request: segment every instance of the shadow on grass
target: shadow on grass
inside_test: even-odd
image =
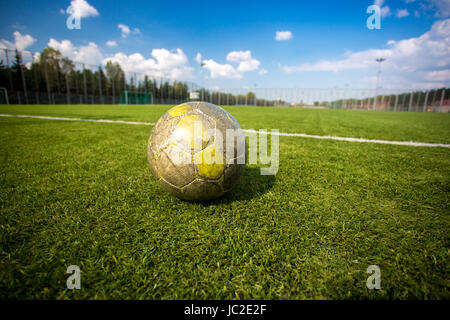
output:
[[[235,187],[229,192],[222,197],[214,200],[208,201],[201,203],[205,206],[213,204],[226,204],[231,203],[235,201],[245,200],[249,200],[255,198],[264,194],[272,188],[275,182],[275,175],[261,175],[260,168],[247,167],[243,175],[240,179]]]

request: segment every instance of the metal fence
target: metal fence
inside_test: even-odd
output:
[[[0,88],[5,88],[0,91],[0,103],[21,104],[119,104],[124,90],[145,93],[151,93],[153,104],[177,104],[192,99],[205,101],[221,105],[243,105],[289,107],[307,107],[376,110],[429,112],[450,112],[450,90],[446,88],[424,90],[372,88],[361,89],[349,88],[241,88],[229,89],[223,88],[207,89],[199,86],[192,82],[183,82],[167,78],[151,76],[143,73],[125,71],[109,66],[74,62],[59,56],[55,56],[55,52],[37,55],[24,51],[1,49],[0,54],[1,65],[0,70]],[[7,101],[3,92],[7,91]]]
[[[205,95],[204,100],[223,105],[246,105],[292,107],[306,107],[375,110],[398,111],[433,112],[450,112],[450,89],[446,88],[421,90],[395,89],[385,89],[381,88],[375,89],[333,88],[254,88],[252,89],[222,89],[209,92]]]

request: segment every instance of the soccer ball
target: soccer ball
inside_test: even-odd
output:
[[[148,160],[153,174],[163,188],[180,199],[192,201],[200,201],[218,198],[231,190],[245,171],[245,162],[248,152],[245,136],[239,124],[230,113],[211,103],[199,102],[188,102],[172,108],[161,117],[152,129],[148,143]]]

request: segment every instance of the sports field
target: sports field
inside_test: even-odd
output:
[[[182,202],[161,189],[151,174],[146,156],[148,137],[152,126],[8,117],[0,117],[0,299],[59,299],[365,299],[450,298],[449,264],[450,252],[450,148],[405,146],[280,136],[280,167],[276,176],[261,176],[257,165],[250,165],[235,190],[225,197],[208,203]],[[278,129],[282,132],[399,141],[450,144],[450,114],[251,107],[224,107],[247,129]],[[0,114],[7,114],[154,122],[172,106],[44,105],[0,105]],[[381,290],[369,290],[366,286],[368,265],[379,265],[381,272]],[[66,270],[72,264],[81,268],[81,290],[68,290]]]

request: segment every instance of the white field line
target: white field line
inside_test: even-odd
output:
[[[277,132],[268,132],[263,130],[259,131],[250,129],[243,129],[244,132],[276,135],[281,136],[298,137],[318,139],[354,142],[373,143],[408,146],[419,147],[437,147],[450,148],[450,144],[417,142],[409,141],[395,141],[371,139],[355,138],[348,137],[328,136],[313,135],[301,133],[286,133],[275,131]],[[39,116],[27,115],[22,115],[0,114],[0,117],[12,117],[29,118],[51,120],[76,121],[107,123],[112,123],[136,125],[141,125],[154,126],[156,123],[146,122],[127,121],[119,120],[97,119],[68,118],[64,117]]]
[[[265,132],[261,131],[260,134],[269,134],[282,136],[299,137],[319,139],[332,140],[344,141],[351,142],[361,142],[372,143],[385,144],[398,145],[420,147],[439,147],[450,148],[450,144],[432,143],[419,142],[407,141],[399,141],[379,140],[375,139],[353,138],[349,137],[327,136],[312,135],[300,133],[293,133],[271,132]],[[248,130],[246,129],[242,131],[248,132],[252,132],[256,133],[256,130]]]
[[[119,120],[95,119],[70,118],[60,117],[41,116],[25,115],[24,115],[23,115],[0,114],[0,117],[13,117],[30,118],[39,119],[54,120],[75,121],[93,122],[108,123],[130,124],[133,125],[143,125],[154,126],[155,124],[156,123],[144,122],[127,121]]]

